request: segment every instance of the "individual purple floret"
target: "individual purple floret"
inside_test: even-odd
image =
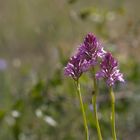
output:
[[[85,59],[88,64],[86,65],[88,66],[87,69],[91,66],[95,66],[97,63],[98,56],[99,57],[103,58],[102,57],[104,56],[105,52],[103,49],[103,47],[95,36],[91,33],[90,33],[85,37],[84,42],[84,43],[80,45],[79,50],[78,50],[81,57],[81,59]]]
[[[123,75],[123,74],[119,72],[118,65],[117,59],[116,61],[112,56],[111,53],[108,52],[103,59],[103,60],[100,65],[101,69],[96,75],[96,77],[97,79],[104,78],[107,80],[107,82],[106,80],[108,86],[112,86],[114,85],[116,81],[124,82]]]
[[[77,55],[72,56],[69,61],[67,65],[64,70],[64,74],[67,76],[69,76],[73,78],[74,80],[78,80],[79,78],[86,69],[87,65],[87,64],[86,60],[84,60],[80,58],[80,54],[75,54]]]

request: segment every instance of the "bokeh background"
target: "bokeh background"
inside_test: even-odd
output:
[[[118,84],[115,88],[116,102],[116,123],[118,140],[140,140],[140,85],[140,14],[140,0],[52,0],[0,0],[0,140],[84,140],[84,130],[80,108],[74,84],[72,79],[63,76],[63,69],[69,58],[73,53],[76,47],[82,42],[85,35],[89,32],[93,32],[100,39],[106,50],[111,51],[120,63],[120,68],[124,75],[126,83],[122,85]],[[108,90],[103,81],[100,84],[100,94],[98,98],[98,108],[100,121],[104,139],[111,140],[111,131],[109,123],[110,105],[108,94]],[[90,130],[91,140],[97,140],[97,134],[91,106],[92,80],[90,73],[86,73],[81,79],[82,93],[88,118],[88,122]]]

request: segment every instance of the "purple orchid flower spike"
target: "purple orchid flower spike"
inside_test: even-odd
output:
[[[86,67],[87,71],[91,66],[94,66],[99,62],[97,61],[99,56],[100,57],[102,58],[106,52],[103,50],[103,47],[96,37],[97,36],[95,36],[91,33],[90,33],[85,37],[84,42],[84,43],[80,45],[79,49],[78,50],[81,57],[81,59],[82,59],[86,60],[87,64],[86,63],[87,69]]]
[[[103,59],[103,60],[100,65],[101,69],[96,75],[97,80],[98,79],[103,78],[105,78],[108,86],[112,86],[114,85],[116,81],[124,82],[123,75],[123,74],[119,72],[118,65],[117,59],[116,61],[111,54],[111,53],[108,52]]]
[[[73,79],[77,81],[84,71],[86,71],[86,69],[88,66],[87,62],[86,61],[86,60],[81,59],[80,54],[75,54],[77,55],[72,56],[69,61],[67,65],[64,70],[64,74],[67,76],[69,76],[73,78]]]
[[[94,56],[98,55],[96,56],[100,57],[104,56],[105,52],[103,49],[103,47],[100,42],[97,38],[96,36],[91,33],[88,33],[84,40],[85,47],[86,45],[87,47],[87,51],[90,53],[95,54],[92,56],[96,55]]]

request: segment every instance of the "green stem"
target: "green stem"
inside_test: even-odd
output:
[[[86,140],[89,140],[89,135],[88,128],[86,115],[83,102],[81,94],[80,85],[78,81],[76,81],[76,83],[77,91],[80,102],[80,104],[82,112],[84,124],[86,135]]]
[[[110,117],[111,121],[111,125],[112,131],[113,140],[117,140],[116,136],[115,123],[115,96],[113,90],[112,86],[111,88],[110,86],[110,90],[111,104],[112,111],[111,114],[111,119]]]
[[[94,112],[96,124],[97,131],[99,140],[102,140],[102,136],[100,127],[98,117],[97,109],[97,105],[96,101],[97,103],[97,98],[98,90],[97,83],[95,75],[95,71],[93,68],[93,74],[94,88],[94,92],[92,97],[92,101]]]

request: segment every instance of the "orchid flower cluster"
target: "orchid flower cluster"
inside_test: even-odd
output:
[[[97,38],[91,33],[90,33],[85,37],[83,45],[82,43],[75,55],[71,57],[67,65],[64,70],[64,74],[71,77],[75,80],[78,80],[82,74],[90,69],[90,68],[95,66],[98,65],[98,58],[101,58],[102,62],[100,64],[100,68],[101,68],[99,72],[97,72],[96,77],[97,79],[104,78],[105,78],[108,86],[110,86],[114,85],[116,81],[124,82],[123,76],[124,75],[120,73],[118,67],[118,63],[116,59],[114,58],[110,52],[106,52],[103,48],[103,47]]]
[[[98,91],[97,80],[102,79],[100,78],[105,79],[107,86],[110,90],[110,92],[112,104],[111,123],[112,129],[113,140],[116,140],[115,124],[114,99],[113,88],[111,88],[115,85],[116,81],[124,82],[123,74],[119,72],[118,64],[117,60],[114,58],[110,52],[105,51],[103,46],[96,36],[91,33],[88,33],[83,42],[78,48],[75,54],[70,59],[67,65],[64,70],[64,74],[67,76],[68,76],[72,77],[77,84],[77,87],[81,87],[79,85],[79,79],[82,75],[84,73],[88,71],[93,70],[93,74],[94,88],[95,93],[92,98],[92,101],[94,109],[94,113],[96,124],[99,140],[102,140],[102,136],[98,119],[98,115],[96,109],[96,97],[98,93]],[[86,140],[89,140],[89,137],[85,112],[84,107],[80,107],[82,108],[86,134]],[[80,98],[81,104],[81,106],[83,106],[82,98],[81,97],[81,93],[79,88],[77,88],[78,90],[77,89]],[[97,72],[95,72],[95,67],[98,66],[99,66],[100,70]]]

